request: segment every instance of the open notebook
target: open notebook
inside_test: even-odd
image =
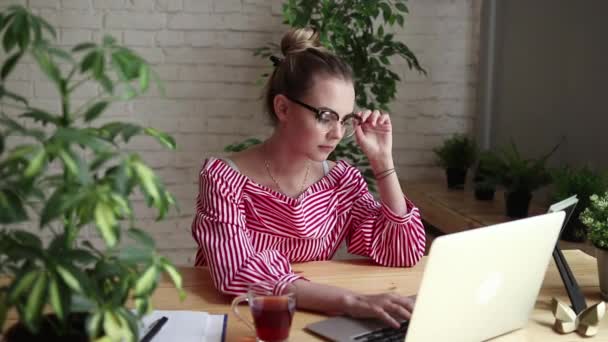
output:
[[[227,315],[216,315],[205,312],[197,311],[163,310],[155,310],[143,318],[143,328],[140,329],[140,339],[148,329],[152,322],[164,316],[169,319],[153,339],[154,342],[220,342],[224,341],[227,319]]]

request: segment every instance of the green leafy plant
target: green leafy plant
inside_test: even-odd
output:
[[[576,168],[568,166],[555,169],[551,172],[552,181],[554,188],[553,199],[556,201],[562,200],[575,194],[580,198],[577,207],[586,207],[589,203],[589,198],[592,194],[604,192],[608,187],[608,175],[596,172],[587,166]]]
[[[568,224],[565,228],[561,236],[569,240],[581,241],[585,239],[586,230],[579,220],[580,213],[589,206],[590,196],[595,193],[602,193],[608,189],[608,175],[596,172],[587,166],[576,168],[565,166],[554,170],[551,173],[552,182],[554,186],[554,192],[552,196],[554,201],[562,200],[573,195],[577,195],[579,201]]]
[[[493,157],[493,152],[489,150],[479,152],[478,162],[475,169],[474,180],[476,187],[487,190],[495,188],[498,182],[496,175],[492,171],[488,166],[488,164]]]
[[[321,43],[352,66],[355,80],[356,104],[359,108],[367,108],[389,110],[388,103],[394,99],[400,77],[390,69],[390,58],[397,57],[405,59],[409,68],[426,74],[414,53],[402,42],[395,40],[394,34],[389,32],[395,25],[403,27],[408,9],[404,0],[393,1],[381,0],[355,0],[341,1],[301,0],[290,0],[283,4],[283,22],[291,27],[313,27],[319,32]],[[329,160],[345,159],[361,171],[371,191],[375,192],[375,180],[369,162],[353,139],[344,139],[337,146],[334,152],[329,156]],[[255,50],[255,55],[265,58],[278,53],[279,47],[275,42]],[[267,72],[263,77],[269,77]]]
[[[600,195],[595,194],[589,197],[590,202],[588,207],[583,211],[580,217],[582,222],[588,227],[588,236],[590,240],[597,248],[608,249],[608,191]]]
[[[160,180],[138,154],[126,151],[121,147],[136,135],[148,135],[167,148],[174,149],[175,143],[172,137],[155,129],[122,122],[97,123],[112,102],[131,99],[148,90],[151,79],[159,80],[146,61],[129,49],[119,45],[108,35],[101,43],[85,42],[68,51],[54,45],[55,30],[48,22],[20,6],[12,6],[0,13],[0,30],[6,59],[1,67],[0,103],[2,108],[19,114],[0,113],[0,277],[9,281],[0,283],[0,327],[2,327],[8,310],[15,307],[21,324],[32,333],[48,336],[49,331],[40,331],[41,326],[48,321],[42,310],[48,305],[59,322],[51,332],[62,336],[70,332],[69,319],[84,312],[86,316],[86,333],[90,339],[133,341],[137,339],[137,320],[151,309],[150,298],[163,272],[171,278],[181,293],[181,277],[169,260],[156,252],[154,240],[143,230],[137,227],[131,199],[134,192],[141,192],[148,206],[158,210],[158,219],[162,219],[176,202]],[[57,91],[60,111],[33,106],[25,97],[9,90],[6,80],[17,64],[29,56],[52,83]],[[76,106],[71,95],[89,81],[100,85],[100,94]],[[101,247],[80,237],[84,227],[93,226],[102,238]],[[14,227],[18,222],[21,227],[34,226],[52,236],[46,243],[28,229]],[[126,307],[129,300],[134,304],[134,312]]]
[[[438,163],[440,166],[446,169],[451,168],[465,170],[472,166],[477,158],[478,150],[475,142],[464,134],[455,134],[444,141],[442,145],[433,150],[437,157]]]
[[[550,184],[551,178],[549,173],[546,167],[546,163],[549,158],[558,148],[559,144],[554,147],[550,152],[539,158],[524,158],[519,152],[515,144],[511,143],[508,148],[503,148],[500,152],[487,154],[485,161],[488,171],[495,175],[498,183],[504,186],[508,192],[519,193],[530,193],[546,185]]]

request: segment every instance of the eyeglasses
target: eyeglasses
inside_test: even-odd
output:
[[[317,108],[285,95],[289,100],[311,111],[316,114],[315,117],[317,123],[325,134],[335,128],[338,122],[343,133],[343,137],[349,137],[353,135],[357,125],[361,124],[361,118],[354,113],[346,114],[341,121],[338,114],[333,110],[325,108]]]

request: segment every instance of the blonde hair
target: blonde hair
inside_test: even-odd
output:
[[[267,82],[265,90],[265,109],[270,116],[272,121],[276,124],[277,118],[274,108],[274,97],[279,94],[283,94],[292,98],[299,99],[314,86],[313,81],[316,76],[327,76],[336,77],[346,81],[353,81],[353,75],[351,67],[340,58],[321,45],[318,32],[311,27],[293,29],[284,34],[280,46],[284,58],[271,57],[276,66]]]

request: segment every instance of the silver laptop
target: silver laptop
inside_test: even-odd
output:
[[[469,342],[486,340],[526,326],[533,309],[566,213],[560,211],[463,232],[438,237],[432,244],[411,320],[408,325],[405,337],[406,342],[433,341]],[[306,326],[310,332],[333,341],[361,341],[363,335],[386,326],[375,320],[358,320],[341,316],[331,318]]]

